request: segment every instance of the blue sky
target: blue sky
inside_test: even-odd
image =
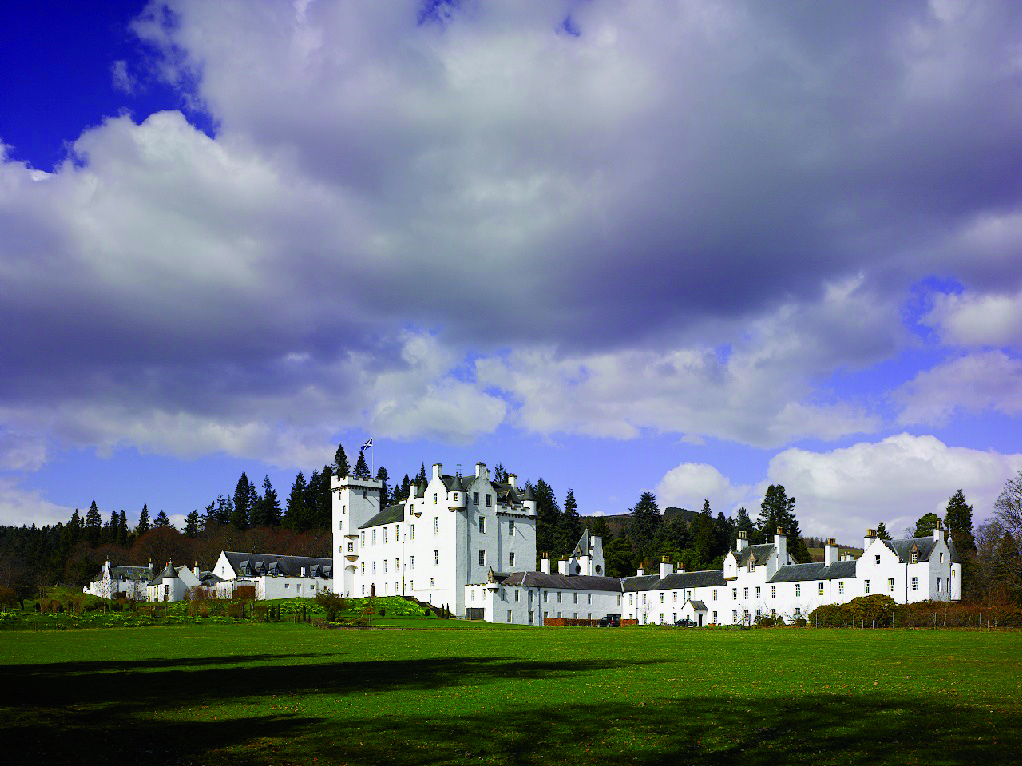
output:
[[[881,520],[898,531],[962,487],[982,520],[1004,482],[1022,466],[1022,145],[1022,15],[1016,3],[750,4],[563,2],[383,3],[10,3],[0,35],[0,522],[51,523],[96,499],[103,510],[165,509],[174,519],[230,490],[242,470],[286,493],[295,474],[328,463],[338,440],[352,453],[372,435],[376,462],[399,476],[435,461],[467,469],[479,459],[575,492],[583,513],[623,513],[649,488],[667,505],[757,508],[766,484],[783,483],[796,498],[803,532],[854,539]]]

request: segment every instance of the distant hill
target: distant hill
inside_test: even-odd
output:
[[[590,526],[597,517],[604,519],[615,538],[620,536],[631,520],[631,513],[618,514],[601,516],[582,516],[583,523]],[[697,512],[672,506],[664,509],[662,513],[665,523],[676,517],[680,517],[689,524],[698,514]]]

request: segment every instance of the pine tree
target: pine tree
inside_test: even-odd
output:
[[[540,556],[544,553],[560,554],[558,534],[561,520],[561,511],[557,503],[553,490],[541,477],[537,482],[533,490],[537,509],[536,516],[536,526],[537,552]]]
[[[104,524],[102,532],[102,541],[105,543],[115,543],[116,541],[118,521],[119,521],[119,516],[117,511],[112,511],[109,521]]]
[[[945,525],[962,564],[962,585],[963,593],[972,592],[975,569],[975,563],[976,545],[973,528],[973,507],[966,502],[963,491],[959,489],[949,500],[945,515]]]
[[[493,472],[493,481],[496,483],[508,483],[509,475],[502,462],[498,462],[495,466]]]
[[[118,545],[127,546],[129,542],[130,534],[125,511],[122,509],[119,514],[116,541]]]
[[[90,544],[96,545],[101,541],[103,521],[96,502],[93,500],[87,513],[85,519],[85,535]]]
[[[564,510],[560,522],[560,551],[570,554],[582,535],[583,525],[577,507],[577,503],[572,489],[568,489],[564,503]]]
[[[885,522],[879,522],[876,531],[876,537],[882,540],[890,541],[892,538],[886,527]]]
[[[199,528],[199,513],[196,509],[186,515],[185,522],[184,535],[189,538],[195,538],[198,536]]]
[[[359,479],[367,479],[371,478],[371,475],[369,467],[364,457],[364,450],[360,450],[359,456],[353,473],[354,478]]]
[[[655,542],[658,534],[663,523],[663,519],[654,494],[648,491],[642,493],[639,500],[631,510],[631,518],[628,530],[628,536],[636,553],[638,560],[643,563],[655,561],[657,552]]]
[[[601,516],[589,517],[591,520],[588,525],[591,535],[600,537],[605,543],[612,539],[612,534],[609,526],[605,518]]]
[[[219,495],[216,500],[208,505],[205,510],[205,515],[203,523],[204,529],[208,531],[212,530],[215,526],[229,524],[233,510],[233,505],[231,499],[223,495]]]
[[[734,523],[735,538],[730,542],[733,549],[735,545],[734,540],[737,540],[737,533],[744,531],[749,542],[751,545],[757,538],[757,531],[753,522],[746,508],[743,506],[738,509]]]
[[[930,512],[925,514],[917,520],[916,527],[913,533],[913,537],[930,537],[940,523],[940,518],[936,513]]]
[[[703,509],[691,522],[689,530],[691,541],[691,554],[685,564],[694,570],[708,568],[715,555],[717,532],[708,499],[704,499]]]
[[[278,495],[273,487],[268,475],[264,475],[263,492],[258,499],[252,521],[253,527],[264,526],[276,527],[280,525],[281,515],[281,509]]]
[[[149,513],[147,505],[145,503],[140,514],[139,522],[135,530],[136,537],[140,537],[150,530],[151,527]]]
[[[415,479],[416,483],[428,484],[428,479],[424,463],[421,463],[420,470]]]
[[[796,501],[794,497],[788,497],[783,485],[770,485],[761,504],[760,525],[759,531],[765,542],[772,540],[778,528],[787,536],[787,547],[789,555],[798,563],[807,563],[812,560],[802,537],[794,510]]]
[[[239,531],[248,529],[251,525],[252,501],[253,489],[246,473],[242,472],[235,489],[233,497],[233,512],[230,517],[230,524]]]
[[[156,528],[167,527],[171,526],[170,521],[166,513],[161,509],[155,518],[153,526]]]
[[[387,482],[389,477],[388,473],[385,467],[381,466],[377,472],[376,479],[381,482],[380,501],[380,508],[385,508],[389,506],[391,501],[389,487]]]
[[[332,466],[333,475],[342,478],[347,477],[350,469],[347,457],[342,444],[339,443],[334,458],[334,462]]]
[[[287,501],[287,506],[285,514],[282,520],[282,526],[297,531],[302,531],[306,516],[306,505],[307,483],[304,475],[300,470],[296,477]]]

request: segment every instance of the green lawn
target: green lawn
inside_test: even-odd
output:
[[[1022,633],[949,631],[561,629],[442,629],[454,621],[419,621],[425,630],[324,631],[298,624],[247,624],[40,632],[0,632],[0,759],[11,764],[86,763],[123,764],[506,763],[878,764],[1018,763],[1022,754]]]

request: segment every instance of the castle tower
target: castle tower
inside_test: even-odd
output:
[[[350,476],[340,478],[331,476],[333,553],[333,589],[336,594],[350,597],[354,595],[354,577],[359,558],[359,528],[380,512],[380,496],[383,482],[373,479],[356,479]]]

